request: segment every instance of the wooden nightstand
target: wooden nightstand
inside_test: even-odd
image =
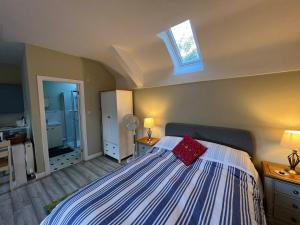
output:
[[[266,203],[266,212],[267,220],[269,225],[300,225],[300,175],[280,175],[275,172],[275,170],[284,170],[287,166],[285,165],[263,161],[262,163],[264,178],[264,188]]]
[[[138,147],[137,145],[138,153],[139,156],[144,154],[153,146],[161,139],[157,138],[151,138],[151,142],[148,142],[148,138],[146,137],[141,138],[136,140]]]

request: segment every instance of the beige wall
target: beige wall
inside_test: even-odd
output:
[[[178,122],[229,127],[246,129],[252,132],[255,136],[256,148],[255,164],[259,166],[261,160],[267,160],[287,163],[286,157],[290,152],[283,149],[279,144],[282,133],[284,129],[300,129],[300,71],[297,72],[292,72],[261,76],[201,82],[196,83],[144,89],[134,91],[135,103],[135,112],[140,119],[147,117],[154,117],[157,126],[153,129],[154,136],[160,136],[164,134],[164,127],[167,122]]]
[[[21,84],[21,69],[19,66],[11,64],[6,64],[0,63],[0,83],[9,84]]]
[[[33,138],[35,146],[37,166],[37,171],[40,172],[44,171],[44,166],[40,120],[39,106],[37,84],[37,76],[47,76],[86,81],[85,82],[86,118],[87,118],[87,130],[89,155],[100,151],[100,126],[99,121],[100,115],[98,97],[98,92],[102,90],[111,89],[115,89],[115,81],[113,77],[105,71],[99,63],[89,60],[38,47],[30,45],[26,45],[26,55],[28,87],[30,99],[30,106]],[[97,122],[91,122],[95,120]]]
[[[97,62],[85,59],[82,59],[82,70],[84,75],[85,87],[85,100],[87,117],[86,118],[88,135],[87,136],[88,142],[89,154],[98,153],[96,152],[102,151],[101,135],[102,137],[100,126],[101,126],[100,121],[101,115],[100,108],[99,95],[99,91],[110,90],[115,89],[115,79],[103,69],[103,66]]]

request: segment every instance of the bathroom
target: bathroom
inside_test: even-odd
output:
[[[51,81],[43,81],[44,98],[47,133],[49,154],[50,172],[56,171],[81,161],[82,156],[81,151],[80,135],[79,106],[79,88],[77,84]]]

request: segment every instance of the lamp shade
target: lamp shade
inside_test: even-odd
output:
[[[290,130],[285,130],[283,136],[282,135],[281,145],[283,146],[293,150],[300,150],[300,131]]]
[[[150,128],[154,127],[154,119],[152,118],[144,118],[144,127],[146,128]]]

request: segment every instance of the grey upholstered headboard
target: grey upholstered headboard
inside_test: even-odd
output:
[[[254,150],[254,145],[252,136],[250,132],[245,130],[236,129],[230,128],[218,127],[198,125],[178,123],[167,123],[165,130],[165,136],[177,136],[182,137],[187,134],[196,139],[198,139],[212,142],[225,145],[237,149],[242,150],[246,152],[251,156],[253,156]]]

